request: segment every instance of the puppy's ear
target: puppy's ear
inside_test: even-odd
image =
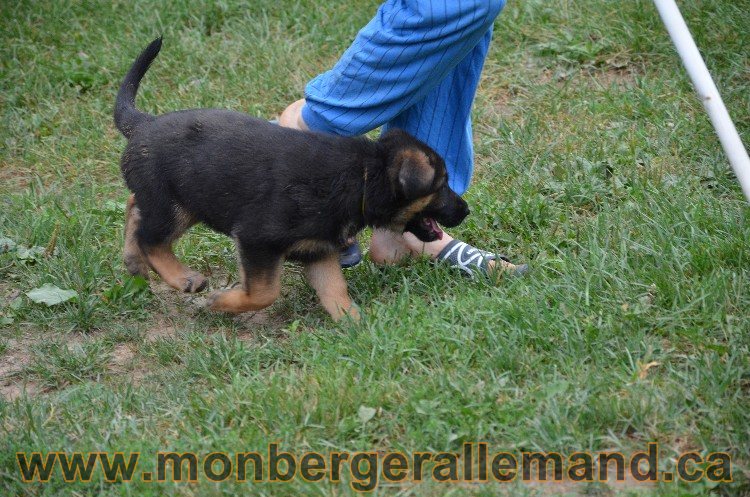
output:
[[[425,153],[419,150],[413,149],[407,149],[396,154],[395,161],[397,166],[398,176],[398,187],[405,198],[410,199],[418,198],[429,194],[435,177],[435,170]]]

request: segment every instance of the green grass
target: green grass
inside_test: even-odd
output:
[[[14,459],[15,451],[138,451],[146,455],[170,448],[197,452],[262,450],[273,440],[289,451],[380,450],[459,450],[464,441],[488,441],[493,449],[517,451],[642,450],[649,441],[660,442],[665,470],[673,453],[726,451],[734,457],[734,483],[720,486],[674,484],[618,490],[660,495],[747,495],[750,458],[750,211],[650,1],[510,2],[500,17],[475,106],[476,175],[467,197],[473,213],[455,234],[479,246],[500,250],[533,266],[529,277],[498,282],[469,281],[423,260],[381,269],[367,262],[346,273],[352,295],[365,311],[363,323],[332,323],[303,282],[298,267],[287,266],[282,297],[267,313],[239,318],[219,317],[203,310],[201,297],[186,296],[127,277],[120,261],[125,191],[117,165],[124,142],[112,125],[111,111],[120,79],[141,47],[163,32],[165,48],[144,80],[138,106],[153,113],[200,106],[227,107],[266,118],[301,96],[305,81],[330,66],[376,9],[377,2],[260,1],[246,2],[165,2],[4,2],[0,31],[0,235],[33,252],[15,249],[0,254],[0,495],[284,495],[349,495],[348,484],[306,484],[297,478],[291,485],[106,483],[97,475],[92,483],[22,484]],[[750,142],[750,2],[696,1],[679,2],[746,144]],[[238,277],[231,241],[198,228],[177,247],[180,257],[209,276],[215,289]],[[494,495],[499,486],[442,486],[427,483],[412,487],[382,486],[374,495]],[[24,293],[46,283],[77,291],[78,298],[52,307],[32,303]],[[579,495],[611,495],[612,490],[597,484],[563,489]],[[539,487],[506,486],[509,495],[535,494]],[[360,416],[362,406],[377,409],[365,423]]]

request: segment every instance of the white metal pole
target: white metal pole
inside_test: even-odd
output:
[[[750,158],[730,117],[713,80],[681,14],[674,0],[653,0],[698,94],[709,116],[725,152],[743,190],[745,196],[750,202]]]

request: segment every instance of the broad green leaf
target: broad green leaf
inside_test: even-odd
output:
[[[25,294],[33,301],[37,303],[43,303],[49,306],[55,305],[72,299],[78,296],[77,292],[73,290],[69,290],[61,289],[56,286],[50,284],[46,284],[41,287],[31,290]]]
[[[12,240],[9,238],[4,237],[0,237],[0,254],[11,251],[16,248],[16,243]]]
[[[30,248],[22,247],[17,247],[17,255],[18,259],[25,261],[33,261],[37,260],[41,258],[45,252],[45,248],[40,246],[35,246]]]
[[[366,423],[372,419],[375,415],[377,411],[375,408],[364,406],[360,406],[358,410],[358,417],[362,423]]]

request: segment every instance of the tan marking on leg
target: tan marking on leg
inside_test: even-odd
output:
[[[316,292],[323,306],[336,322],[347,314],[357,321],[360,317],[359,311],[350,298],[348,292],[347,284],[340,266],[338,254],[333,255],[319,261],[310,263],[305,266],[305,275],[307,280]]]
[[[339,248],[326,241],[310,239],[304,239],[296,242],[286,251],[286,256],[294,255],[301,256],[310,256],[336,252],[338,253]]]
[[[182,291],[192,293],[199,292],[207,286],[208,280],[200,273],[182,264],[175,255],[171,245],[188,229],[195,223],[193,216],[182,208],[176,206],[174,215],[175,223],[174,230],[168,241],[162,245],[151,247],[142,247],[142,251],[145,255],[146,260],[153,270],[157,272],[162,279],[171,286]]]
[[[209,306],[211,310],[236,314],[244,312],[260,310],[271,305],[280,295],[281,285],[281,260],[277,266],[265,272],[254,272],[253,276],[248,279],[246,270],[240,264],[240,275],[242,279],[242,287],[213,293],[209,298]]]
[[[175,231],[170,241],[173,242],[183,235],[186,231],[196,223],[194,216],[188,212],[184,209],[178,206],[175,209],[174,213],[176,226],[175,227]]]
[[[146,249],[146,257],[150,265],[166,283],[179,290],[192,293],[201,291],[206,287],[208,280],[201,274],[182,264],[177,258],[173,252],[171,243],[170,243]]]
[[[298,252],[303,253],[315,253],[332,250],[332,247],[330,243],[325,241],[310,239],[304,239],[298,241],[293,244],[288,251],[290,253]]]
[[[132,193],[127,201],[126,210],[125,233],[125,238],[123,254],[123,260],[128,272],[132,275],[139,275],[148,278],[149,267],[141,250],[137,241],[136,234],[141,217],[140,211],[135,203],[135,197]]]

